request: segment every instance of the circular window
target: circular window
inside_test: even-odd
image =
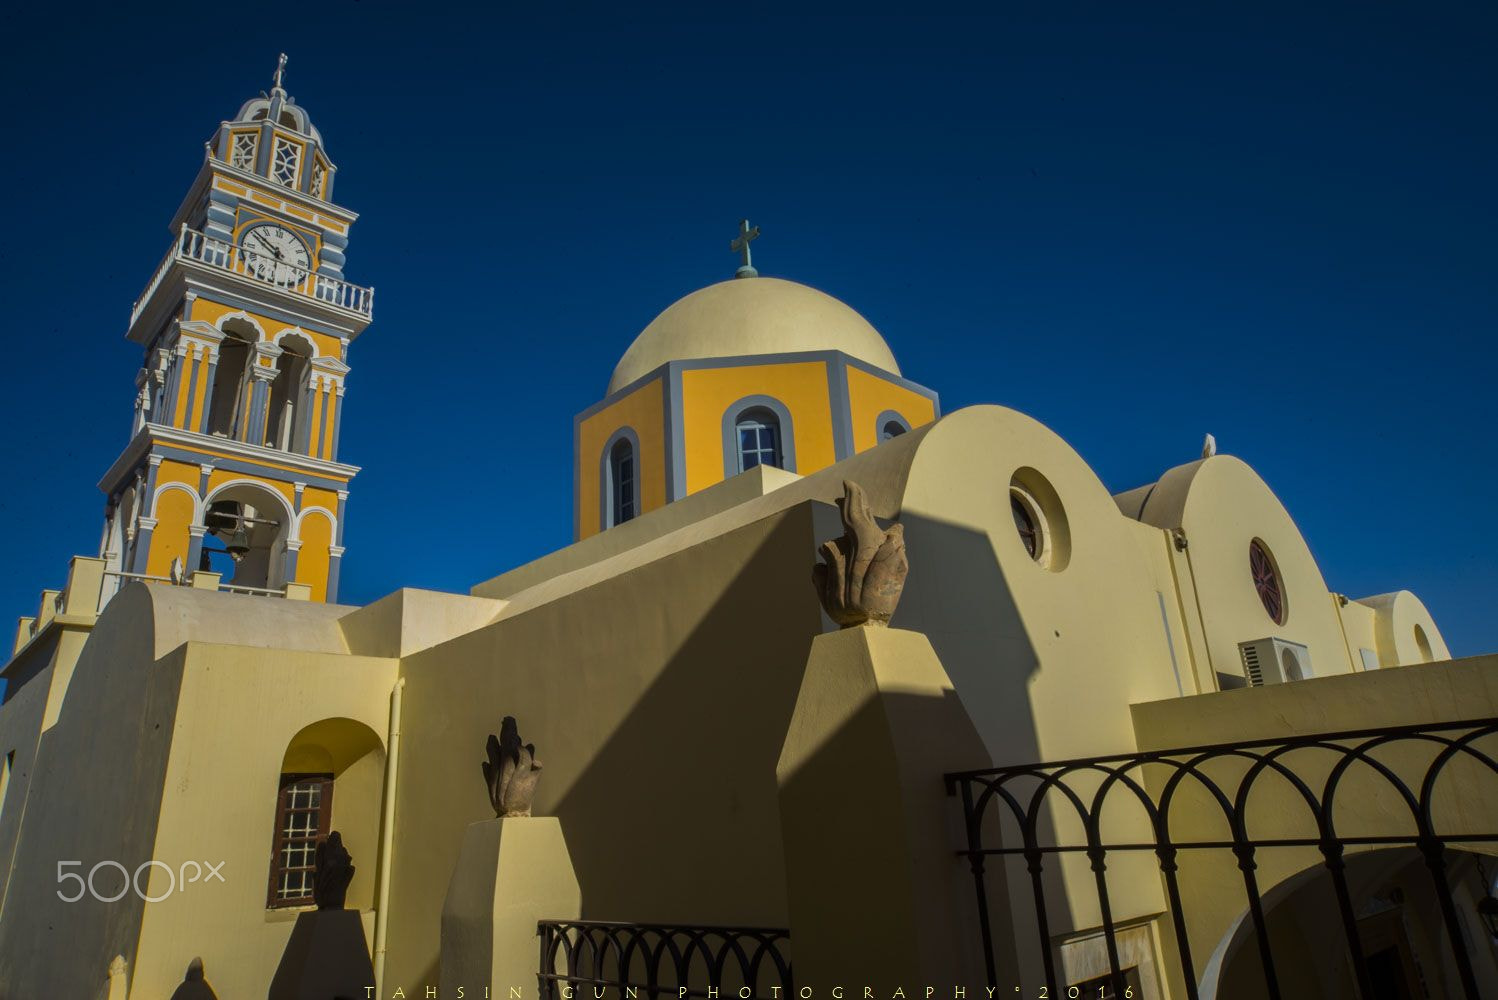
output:
[[[1249,561],[1253,584],[1266,612],[1275,624],[1284,625],[1286,618],[1286,602],[1283,587],[1278,570],[1268,549],[1259,539],[1250,542]]]
[[[1038,511],[1034,509],[1033,501],[1020,491],[1016,489],[1011,491],[1011,508],[1017,531],[1026,550],[1032,559],[1038,559],[1042,552],[1043,539],[1039,522]]]

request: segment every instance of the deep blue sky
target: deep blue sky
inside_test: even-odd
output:
[[[375,322],[352,350],[342,458],[363,467],[350,499],[343,598],[360,604],[402,585],[459,590],[570,542],[572,416],[601,397],[613,365],[638,331],[676,297],[733,273],[726,245],[742,215],[764,227],[755,255],[762,272],[806,282],[851,303],[885,334],[908,376],[941,391],[945,410],[992,400],[1032,414],[1066,437],[1116,493],[1196,456],[1204,431],[1258,469],[1299,522],[1333,589],[1358,597],[1406,587],[1423,596],[1457,655],[1498,650],[1498,450],[1493,443],[1498,221],[1498,7],[1445,5],[985,4],[990,14],[796,14],[755,3],[637,13],[622,5],[551,5],[552,13],[368,2],[73,11],[35,3],[7,16],[13,41],[0,67],[8,103],[0,273],[10,377],[1,397],[7,538],[0,606],[10,618],[33,612],[39,588],[61,584],[70,553],[96,553],[103,500],[94,485],[126,441],[139,351],[122,339],[129,308],[168,245],[167,224],[201,162],[203,140],[269,79],[278,51],[289,52],[288,89],[310,111],[339,167],[337,200],[359,212],[347,275],[377,288]]]

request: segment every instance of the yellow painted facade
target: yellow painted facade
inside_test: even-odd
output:
[[[577,423],[577,439],[575,520],[577,538],[587,537],[603,529],[601,496],[605,446],[615,433],[625,428],[632,431],[639,443],[640,454],[636,456],[641,514],[665,505],[667,445],[665,438],[665,392],[662,380],[657,378],[638,386],[627,395]]]
[[[770,396],[788,409],[792,419],[797,470],[798,474],[822,469],[836,461],[827,362],[817,362],[690,369],[681,374],[687,494],[696,492],[724,479],[723,418],[736,401],[753,396]]]
[[[279,335],[289,330],[296,330],[310,338],[315,345],[320,356],[339,357],[342,352],[342,345],[337,337],[325,332],[285,323],[258,312],[219,302],[201,296],[192,302],[188,319],[205,321],[216,327],[226,319],[243,314],[245,319],[258,328],[264,340],[272,341]]]
[[[849,364],[846,369],[849,406],[854,451],[865,451],[879,443],[881,430],[877,425],[878,417],[887,411],[898,413],[912,429],[931,423],[936,418],[936,405],[933,399],[888,379]]]

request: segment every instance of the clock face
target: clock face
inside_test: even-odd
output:
[[[283,286],[292,286],[303,280],[311,270],[311,260],[306,244],[289,230],[272,222],[248,227],[241,238],[242,257],[247,272],[256,278]]]

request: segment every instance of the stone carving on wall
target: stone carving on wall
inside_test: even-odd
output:
[[[344,908],[347,889],[355,873],[350,853],[345,849],[339,831],[332,831],[326,840],[318,844],[315,850],[313,880],[313,897],[318,910],[340,910]]]
[[[507,716],[503,719],[500,736],[490,735],[487,742],[487,760],[483,762],[482,768],[490,800],[497,817],[527,817],[531,815],[532,802],[539,779],[540,765],[535,759],[535,748],[533,744],[523,744],[518,733],[518,726],[514,717]]]
[[[886,529],[880,528],[872,515],[863,489],[854,482],[844,481],[844,497],[837,502],[845,529],[841,537],[824,542],[818,550],[822,560],[813,568],[813,580],[824,608],[829,617],[844,629],[865,624],[887,625],[901,596],[908,569],[902,525],[897,523]]]

